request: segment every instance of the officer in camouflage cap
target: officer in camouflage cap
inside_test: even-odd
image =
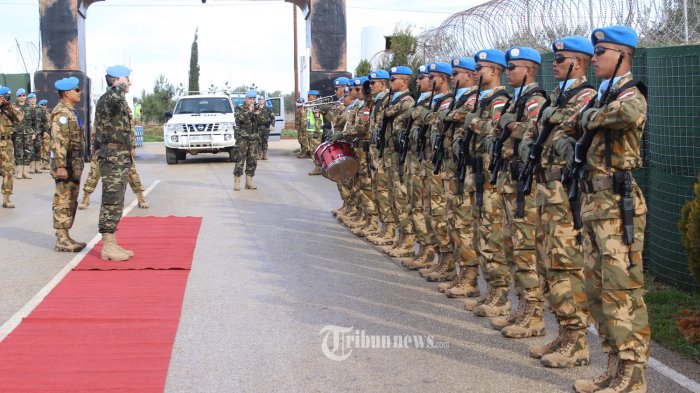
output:
[[[13,177],[15,169],[14,144],[12,140],[15,128],[23,119],[24,113],[13,106],[10,100],[11,89],[0,85],[0,169],[2,172],[2,180],[3,208],[14,208],[15,206],[10,199],[13,188]]]
[[[27,166],[32,165],[33,159],[31,155],[34,150],[34,142],[39,124],[39,115],[35,107],[34,107],[27,102],[27,95],[25,89],[19,88],[16,93],[17,103],[16,107],[24,113],[24,119],[15,129],[15,157],[17,168],[16,179],[31,179],[27,171]]]
[[[632,61],[637,42],[637,32],[626,26],[612,26],[593,30],[591,39],[594,46],[593,68],[597,77],[603,80],[600,86],[597,104],[580,115],[579,124],[585,133],[581,141],[593,135],[586,157],[575,157],[574,166],[584,162],[586,167],[580,183],[582,194],[581,210],[584,236],[585,286],[588,307],[601,338],[603,351],[608,354],[608,366],[604,374],[592,381],[580,380],[573,385],[577,392],[647,392],[645,376],[649,354],[650,329],[646,305],[643,299],[644,284],[642,255],[647,208],[643,194],[632,175],[632,170],[642,167],[640,147],[647,116],[646,87],[640,82],[634,81],[631,73]]]
[[[260,107],[256,100],[257,94],[253,89],[246,93],[244,104],[237,107],[235,112],[236,124],[235,134],[237,154],[237,159],[234,170],[234,191],[240,190],[240,178],[244,172],[244,166],[246,176],[245,189],[258,189],[253,183],[253,179],[257,165],[257,158],[260,140],[260,128],[262,124],[269,123],[269,117],[262,112]]]
[[[56,237],[55,250],[65,252],[78,252],[85,247],[87,243],[74,241],[69,235],[69,231],[72,227],[77,209],[79,186],[84,164],[82,156],[85,146],[85,139],[82,120],[78,116],[73,106],[81,101],[81,91],[78,78],[69,76],[54,83],[61,100],[51,113],[51,132],[52,136],[51,147],[51,173],[56,185],[53,201],[53,225],[56,231]]]
[[[105,78],[109,89],[98,99],[95,109],[95,122],[96,136],[93,143],[93,147],[98,159],[99,170],[102,177],[102,200],[98,227],[103,239],[102,260],[126,261],[133,256],[133,251],[124,249],[117,244],[116,237],[117,226],[122,216],[127,179],[135,155],[134,146],[132,142],[132,118],[130,109],[124,95],[129,92],[131,82],[129,78],[131,69],[120,65],[107,68]]]

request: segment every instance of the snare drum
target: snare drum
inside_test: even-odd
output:
[[[321,168],[322,175],[333,181],[337,182],[346,180],[356,175],[359,170],[359,160],[356,155],[351,144],[347,142],[340,141],[332,144],[325,142],[320,145],[314,152],[314,158],[316,162]]]

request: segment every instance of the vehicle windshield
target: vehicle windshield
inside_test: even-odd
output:
[[[222,97],[200,97],[198,98],[183,98],[178,101],[175,109],[174,114],[190,114],[213,113],[233,113],[229,99]]]

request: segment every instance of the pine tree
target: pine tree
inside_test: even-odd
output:
[[[190,64],[189,73],[189,80],[188,91],[192,94],[199,94],[199,81],[200,67],[198,63],[198,45],[197,41],[198,37],[198,27],[195,32],[194,39],[191,48]]]

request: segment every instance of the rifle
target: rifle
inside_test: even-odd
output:
[[[377,137],[377,141],[378,157],[379,159],[383,158],[384,151],[386,142],[385,134],[388,123],[389,118],[386,113],[386,108],[385,106],[382,119],[382,123],[381,128]],[[393,93],[390,88],[387,96],[390,101]]]
[[[444,156],[444,140],[446,135],[451,127],[453,126],[454,122],[450,121],[445,121],[443,127],[442,132],[438,134],[433,145],[433,149],[435,153],[433,158],[434,170],[433,172],[436,176],[440,171],[441,167]],[[452,112],[456,105],[456,93],[449,107],[448,113]],[[459,88],[459,81],[457,81],[455,87],[455,94]]]
[[[543,145],[549,137],[555,126],[548,122],[543,125],[537,139],[531,147],[527,162],[520,176],[520,181],[524,183],[524,187],[523,191],[525,195],[530,195],[533,181],[534,173],[541,165],[541,161],[543,150]],[[561,107],[562,103],[561,101],[566,88],[566,84],[573,69],[573,62],[570,64],[565,77],[563,86],[555,100],[554,105],[557,107]],[[539,121],[545,109],[552,103],[549,99],[540,111],[538,121]]]
[[[574,216],[574,229],[582,229],[582,224],[580,216],[580,201],[581,193],[579,183],[587,177],[586,160],[587,154],[597,130],[590,131],[585,130],[583,136],[576,142],[574,152],[574,162],[568,175],[569,175],[568,187],[569,195],[568,194],[569,202],[576,216],[575,206],[578,206],[579,212],[579,217]],[[613,83],[625,56],[625,52],[621,52],[606,90],[598,103],[598,109],[607,104]],[[595,101],[591,100],[581,111],[582,114],[595,105]],[[625,215],[623,209],[623,220]],[[626,236],[625,241],[629,240]],[[627,223],[623,221],[626,227]],[[627,232],[625,227],[625,235]]]
[[[414,119],[413,116],[409,116],[406,126],[405,130],[401,133],[400,137],[399,166],[399,174],[400,178],[403,178],[404,172],[404,167],[409,147],[409,138],[411,127],[412,129]],[[417,98],[412,108],[412,112],[420,104]],[[434,85],[436,82],[433,82]]]
[[[466,171],[468,164],[471,160],[469,153],[469,145],[474,134],[474,131],[468,127],[464,138],[461,145],[460,154],[458,164],[458,178],[456,195],[463,195],[464,191],[464,186],[466,175]],[[478,109],[483,81],[483,76],[480,76],[476,94],[476,101],[472,109],[471,113],[475,113]]]
[[[491,154],[492,157],[489,169],[491,171],[490,184],[496,184],[499,171],[503,165],[504,160],[502,154],[503,145],[510,135],[510,133],[505,126],[500,135],[495,142]],[[527,80],[527,73],[523,78],[520,88],[520,92],[518,98],[513,106],[514,110],[516,109],[523,95],[523,90]],[[509,101],[503,108],[501,115],[505,114],[509,107],[510,103]]]
[[[419,161],[423,162],[422,161],[425,157],[425,135],[427,131],[428,124],[424,120],[418,133],[417,148],[417,153],[419,157]],[[431,107],[432,112],[436,112],[435,111],[433,100],[434,98],[436,85],[436,81],[434,81],[432,86],[431,95],[429,99],[429,103]]]

